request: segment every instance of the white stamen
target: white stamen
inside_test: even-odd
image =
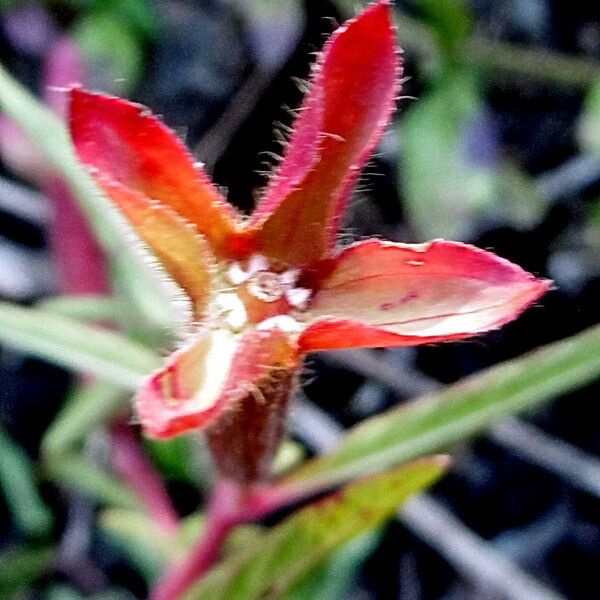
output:
[[[262,255],[258,254],[254,254],[249,260],[247,270],[248,274],[251,275],[257,272],[262,271],[268,271],[270,266],[268,260]]]
[[[280,281],[287,287],[291,288],[296,282],[299,276],[300,272],[298,269],[290,269],[280,274]]]
[[[247,281],[250,275],[247,271],[243,269],[239,262],[236,261],[232,262],[227,271],[227,277],[230,283],[234,285],[239,285],[244,282]]]
[[[278,274],[268,271],[260,271],[251,276],[247,289],[251,295],[260,300],[268,303],[275,302],[282,298],[285,291],[286,291],[279,278]]]
[[[228,325],[231,330],[236,332],[241,330],[246,324],[248,320],[246,309],[242,300],[235,294],[221,294],[217,296],[216,301],[217,306],[225,323]]]
[[[288,315],[278,315],[268,318],[260,323],[255,327],[259,330],[279,329],[282,331],[289,333],[294,333],[300,331],[302,328],[302,324],[292,317]]]
[[[293,288],[286,291],[285,294],[286,298],[290,305],[300,310],[306,309],[309,300],[312,292],[310,289],[304,288]]]

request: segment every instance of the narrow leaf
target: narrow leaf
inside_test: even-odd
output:
[[[600,376],[600,326],[595,326],[568,339],[552,344],[513,360],[503,363],[425,397],[367,420],[352,428],[336,450],[308,462],[282,480],[283,487],[305,491],[317,491],[364,474],[374,472],[413,458],[433,452],[477,433],[506,416],[522,412],[593,382]]]
[[[136,343],[123,336],[113,332],[55,315],[39,309],[25,308],[8,303],[0,302],[0,343],[29,355],[35,356],[74,370],[94,375],[128,389],[135,390],[139,384],[142,377],[160,365],[160,358],[146,347]]]
[[[176,540],[164,535],[148,515],[143,512],[118,508],[111,508],[102,512],[99,523],[101,528],[129,559],[144,575],[147,580],[154,579],[168,561],[179,557],[184,550],[176,544]]]
[[[47,476],[51,479],[63,485],[83,492],[101,504],[106,504],[127,509],[140,509],[140,504],[137,498],[129,488],[84,457],[79,455],[71,455],[48,461],[46,468]]]
[[[47,455],[60,455],[73,448],[77,442],[84,439],[88,434],[105,423],[109,418],[124,410],[128,405],[122,387],[101,380],[89,383],[73,390],[66,399],[62,409],[46,432],[42,441],[43,452]]]
[[[73,319],[79,319],[87,321],[117,321],[127,312],[127,308],[123,302],[117,298],[100,296],[57,296],[42,301],[36,304],[36,307],[42,310]]]
[[[220,598],[231,600],[272,600],[280,598],[308,573],[334,551],[359,534],[373,529],[393,515],[408,497],[430,485],[441,476],[448,464],[446,457],[434,457],[418,461],[349,485],[345,489],[299,511],[256,541],[252,546],[240,555],[235,555],[210,572],[185,596],[185,600],[198,600]]]
[[[339,550],[324,564],[316,568],[295,587],[289,593],[286,600],[341,600],[349,598],[351,587],[357,582],[362,566],[375,550],[381,539],[381,532],[373,531],[362,535],[348,542]]]
[[[585,152],[593,153],[597,154],[600,153],[600,81],[592,85],[586,95],[583,108],[577,120],[577,140],[581,149]]]
[[[52,514],[41,498],[37,490],[32,463],[21,447],[16,444],[2,428],[0,428],[0,489],[5,498],[7,505],[16,524],[27,535],[39,537],[48,533],[52,526]]]

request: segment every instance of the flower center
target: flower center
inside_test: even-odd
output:
[[[259,271],[252,275],[248,283],[248,290],[251,295],[264,302],[270,303],[275,302],[281,299],[286,291],[286,287],[279,274],[269,271]]]
[[[216,303],[221,322],[233,331],[240,332],[250,324],[259,325],[267,323],[271,326],[293,330],[283,318],[296,323],[296,316],[306,308],[313,290],[296,286],[300,272],[296,269],[282,270],[272,266],[264,256],[256,254],[244,262],[232,262],[227,264],[225,272],[227,292],[218,295]]]

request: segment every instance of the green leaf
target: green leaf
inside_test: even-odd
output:
[[[596,153],[600,153],[600,80],[592,85],[586,95],[582,112],[579,116],[576,129],[577,139],[582,150],[586,152]]]
[[[502,161],[498,175],[498,182],[497,197],[502,198],[502,202],[497,202],[490,207],[488,213],[495,214],[497,220],[521,230],[529,230],[536,226],[545,216],[550,206],[549,202],[541,195],[533,179],[529,176],[517,165],[509,161]]]
[[[552,344],[521,357],[498,365],[425,397],[364,421],[350,430],[337,449],[307,462],[282,480],[282,486],[307,491],[318,491],[365,474],[377,471],[416,457],[434,452],[478,433],[504,417],[525,411],[597,380],[600,375],[600,326],[595,326],[568,339]]]
[[[128,23],[112,11],[92,12],[84,16],[74,25],[73,34],[96,80],[95,87],[101,88],[118,95],[126,94],[135,87],[141,73],[143,58],[140,42]]]
[[[587,221],[590,226],[595,229],[596,235],[600,230],[600,199],[596,199],[588,208]]]
[[[167,440],[155,440],[151,438],[145,438],[143,442],[153,461],[167,478],[174,479],[196,485],[201,481],[200,475],[201,467],[198,457],[199,447],[199,440],[193,435],[175,437]]]
[[[86,458],[80,455],[71,455],[69,456],[53,457],[46,463],[45,467],[48,478],[67,487],[81,491],[99,503],[128,509],[139,510],[141,505],[139,500],[131,490],[117,479],[106,472]]]
[[[466,137],[468,129],[483,118],[483,105],[478,88],[471,74],[467,72],[454,71],[439,80],[430,92],[413,104],[401,123],[401,154],[399,179],[408,217],[411,223],[425,239],[441,237],[452,239],[466,239],[471,234],[476,219],[493,205],[496,198],[497,175],[493,164],[477,163],[468,156]]]
[[[46,596],[47,600],[84,600],[84,597],[76,590],[70,586],[63,584],[57,584],[48,589]]]
[[[14,598],[19,591],[30,585],[43,576],[52,568],[56,555],[55,549],[50,547],[33,548],[29,547],[17,547],[0,552],[0,597],[7,599]]]
[[[42,310],[73,319],[77,319],[87,321],[109,321],[114,322],[119,320],[123,314],[127,312],[127,308],[122,300],[113,297],[91,296],[58,296],[40,301],[35,305],[38,309]]]
[[[26,308],[0,301],[0,343],[24,353],[44,359],[64,367],[91,374],[131,390],[136,390],[142,377],[156,368],[161,362],[159,356],[144,346],[140,345],[117,333],[72,320],[36,308]]]
[[[381,537],[379,532],[370,531],[348,542],[329,559],[325,564],[318,567],[300,582],[298,586],[294,587],[286,597],[286,600],[342,600],[349,597],[351,587],[356,581],[362,565],[375,550]]]
[[[117,257],[111,265],[111,277],[116,293],[129,308],[121,316],[121,323],[122,327],[143,337],[150,335],[154,338],[173,338],[172,334],[177,332],[177,327],[184,319],[172,300],[181,300],[181,293],[175,285],[167,287],[164,272],[159,264],[151,262],[150,256],[146,251],[145,255],[156,277],[157,286],[161,288],[158,292],[149,292],[146,281],[138,277],[138,265],[130,261],[127,256]],[[170,302],[157,301],[157,297],[164,298],[170,298]]]
[[[472,29],[473,23],[468,4],[465,0],[419,0],[416,4],[417,11],[421,17],[434,31],[442,47],[450,52],[454,50],[469,37]]]
[[[101,528],[129,559],[133,565],[143,573],[147,581],[153,580],[160,572],[168,560],[180,558],[183,553],[183,548],[178,544],[176,539],[170,538],[158,529],[152,519],[145,512],[116,508],[112,508],[102,512],[99,522]]]
[[[74,390],[68,395],[62,408],[46,432],[42,441],[42,448],[45,456],[60,455],[70,450],[90,433],[107,422],[112,417],[123,411],[127,406],[127,396],[121,387],[100,380],[84,384]]]
[[[181,519],[181,527],[175,536],[168,536],[157,526],[155,521],[144,511],[119,508],[111,508],[102,511],[99,521],[100,527],[113,543],[125,554],[132,564],[142,572],[148,581],[154,580],[164,568],[166,564],[180,560],[191,550],[198,540],[204,525],[204,515],[198,512]],[[236,528],[229,537],[224,549],[225,554],[233,554],[253,544],[259,538],[261,529],[255,525],[244,525]]]
[[[354,483],[330,497],[302,509],[256,540],[245,552],[227,559],[209,573],[184,596],[185,600],[198,600],[220,598],[231,600],[274,600],[282,597],[334,551],[359,534],[372,530],[391,517],[408,497],[430,485],[440,477],[448,464],[446,457],[430,457]]]
[[[0,487],[12,516],[16,524],[26,535],[40,537],[49,534],[53,524],[52,514],[39,495],[36,484],[32,463],[22,448],[15,443],[4,430],[0,427]]]
[[[124,2],[117,0],[113,4],[117,15],[118,15],[142,36],[150,40],[154,40],[161,36],[163,32],[162,23],[159,19],[156,10],[156,5],[152,2],[148,0],[131,0]]]
[[[306,458],[306,451],[304,446],[293,440],[288,439],[283,441],[275,457],[271,470],[273,475],[278,475],[289,471],[294,467],[301,463]]]
[[[135,598],[130,592],[120,589],[118,590],[112,589],[108,591],[92,595],[93,596],[87,595],[85,597],[71,586],[64,584],[55,584],[48,588],[45,598],[45,600],[135,600]]]

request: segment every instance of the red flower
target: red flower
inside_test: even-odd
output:
[[[71,100],[71,131],[78,155],[168,273],[190,299],[192,311],[187,342],[169,357],[164,367],[150,377],[137,394],[136,403],[142,424],[150,435],[163,438],[204,427],[222,474],[249,481],[265,477],[281,435],[285,407],[301,355],[309,351],[338,348],[412,345],[463,338],[502,326],[539,298],[550,286],[505,260],[471,246],[441,240],[417,246],[368,239],[341,250],[335,244],[341,216],[355,182],[388,123],[398,94],[401,65],[388,1],[380,0],[332,34],[314,68],[311,86],[298,117],[285,156],[252,217],[246,221],[223,198],[174,134],[142,106],[74,88]]]

